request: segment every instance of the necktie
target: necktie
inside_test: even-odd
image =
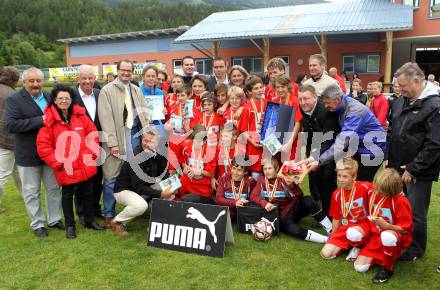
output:
[[[128,89],[125,89],[125,95],[124,100],[125,106],[127,110],[127,115],[126,124],[127,128],[131,129],[133,126],[133,119],[132,104],[130,95]]]

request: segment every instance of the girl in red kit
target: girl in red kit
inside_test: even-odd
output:
[[[191,99],[195,101],[193,106],[197,109],[201,111],[202,109],[202,105],[201,103],[202,99],[202,95],[206,90],[207,92],[207,81],[205,77],[201,75],[195,75],[191,80],[190,84],[191,84],[192,91],[192,95]]]
[[[302,114],[300,109],[298,97],[293,93],[293,89],[289,78],[283,74],[279,76],[275,77],[274,83],[276,90],[276,95],[274,99],[273,97],[273,102],[283,104],[294,108],[295,110],[294,118],[295,124],[293,130],[289,139],[287,143],[281,148],[281,152],[291,153],[286,157],[290,160],[295,160],[295,157],[297,145],[298,135],[301,129]]]
[[[249,92],[250,98],[248,102],[245,105],[238,124],[238,128],[239,132],[247,142],[247,154],[253,164],[251,167],[252,177],[257,180],[259,178],[261,171],[261,163],[263,148],[261,144],[259,143],[260,139],[261,128],[267,103],[264,98],[264,88],[262,80],[257,76],[251,76],[246,82],[245,89]]]
[[[180,75],[174,75],[172,79],[171,84],[172,92],[166,95],[164,102],[165,107],[168,112],[172,106],[177,104],[178,103],[177,98],[177,91],[176,93],[177,88],[182,87],[184,83],[183,77]]]
[[[393,267],[394,261],[400,257],[402,250],[409,247],[412,241],[413,222],[411,205],[406,197],[402,192],[403,188],[401,177],[398,172],[393,169],[388,168],[377,174],[374,182],[375,190],[370,192],[368,196],[368,217],[370,221],[370,227],[371,235],[365,245],[361,250],[354,264],[356,271],[361,272],[367,272],[371,265],[380,264],[380,269],[373,279],[373,283],[385,283],[393,274]]]
[[[244,165],[240,165],[239,161],[243,160],[244,162],[248,161],[246,156],[240,156],[240,158],[233,158],[231,161],[231,171],[220,177],[217,188],[215,201],[217,205],[227,206],[230,208],[231,218],[234,222],[236,219],[236,208],[241,207],[247,204],[250,195],[256,183],[254,179],[249,176],[249,167]]]
[[[237,131],[236,127],[226,128],[226,127],[221,130],[220,137],[220,143],[218,147],[218,164],[217,171],[216,175],[217,179],[224,175],[226,173],[231,173],[231,160],[235,157],[236,153],[236,141],[235,143]]]
[[[332,259],[353,247],[346,260],[352,260],[356,259],[359,252],[359,248],[365,241],[368,237],[370,232],[369,222],[367,216],[367,196],[369,191],[373,190],[372,184],[367,182],[356,181],[358,166],[358,162],[350,158],[345,158],[336,164],[337,178],[339,188],[334,191],[331,201],[330,211],[329,215],[333,218],[332,227],[332,234],[327,242],[321,251],[321,256],[325,259]]]
[[[203,112],[197,114],[193,120],[191,121],[190,126],[192,127],[196,124],[203,125],[207,130],[207,134],[208,139],[207,144],[209,146],[217,146],[220,134],[220,130],[223,125],[223,118],[216,113],[215,114],[216,99],[214,94],[207,92],[202,95],[202,104]]]
[[[223,117],[224,126],[232,126],[238,127],[238,123],[242,112],[243,110],[242,103],[245,97],[245,93],[244,93],[243,89],[237,86],[232,86],[228,89],[229,105]]]
[[[189,139],[182,144],[182,160],[183,174],[180,179],[182,186],[179,191],[180,200],[188,202],[203,203],[207,204],[212,203],[211,194],[212,196],[211,179],[214,177],[216,169],[217,161],[216,147],[207,146],[206,129],[203,125],[195,125]]]
[[[331,222],[325,215],[322,210],[313,200],[310,196],[304,197],[303,193],[299,187],[294,181],[294,176],[292,171],[285,167],[281,170],[280,176],[276,176],[280,166],[278,162],[274,157],[272,159],[263,161],[263,168],[264,176],[260,177],[251,194],[250,201],[259,205],[268,212],[273,210],[278,206],[280,214],[280,230],[290,235],[301,239],[319,243],[326,243],[327,237],[311,230],[304,229],[298,225],[301,219],[311,214],[326,230],[328,234],[331,230]]]

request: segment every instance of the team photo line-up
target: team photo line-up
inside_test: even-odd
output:
[[[267,65],[267,78],[251,75],[241,66],[228,67],[228,62],[219,56],[213,59],[213,76],[202,76],[195,71],[194,60],[191,56],[183,58],[182,73],[168,77],[167,72],[152,65],[143,68],[141,84],[133,80],[134,64],[129,60],[120,60],[117,65],[117,75],[107,74],[107,83],[100,89],[91,65],[78,66],[78,84],[73,88],[59,84],[49,93],[43,91],[44,76],[41,70],[33,67],[25,70],[21,76],[14,67],[6,66],[0,70],[0,199],[9,176],[13,176],[17,189],[21,192],[34,234],[41,239],[48,236],[47,227],[65,231],[67,239],[76,239],[75,212],[82,226],[97,231],[112,229],[117,236],[128,236],[127,223],[138,216],[147,215],[152,199],[159,199],[229,206],[232,222],[237,220],[237,208],[250,206],[263,208],[267,213],[278,210],[281,231],[296,238],[324,244],[320,254],[323,259],[333,259],[345,252],[357,272],[365,272],[375,265],[380,267],[372,282],[384,283],[393,275],[395,260],[412,261],[423,257],[427,246],[427,218],[433,181],[438,181],[440,166],[440,101],[438,82],[426,80],[424,73],[416,63],[406,63],[395,72],[392,86],[393,94],[385,97],[380,81],[368,83],[364,93],[361,78],[356,75],[349,81],[333,67],[326,71],[326,58],[318,53],[309,57],[309,76],[301,75],[293,82],[286,74],[286,64],[282,58],[272,58]],[[301,220],[310,214],[326,234],[299,226]],[[291,114],[286,117],[269,118],[278,107],[289,108]],[[305,196],[299,186],[307,174],[311,196]],[[277,123],[292,123],[287,132],[275,132]],[[40,185],[42,181],[45,188],[46,213],[42,207]],[[165,187],[161,182],[166,180],[178,183],[178,190],[169,181]],[[114,208],[117,203],[124,207],[118,214]],[[21,77],[23,88],[15,90]],[[97,223],[96,218],[103,218],[104,224]],[[305,144],[305,156],[301,149]],[[8,212],[2,207],[0,213]]]

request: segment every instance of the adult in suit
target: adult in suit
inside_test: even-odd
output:
[[[212,68],[214,73],[208,80],[207,87],[208,91],[213,92],[214,90],[215,85],[221,83],[228,85],[229,85],[229,82],[227,74],[228,70],[228,64],[226,60],[224,58],[220,57],[215,57],[213,60],[213,64]]]
[[[98,101],[100,90],[93,87],[94,86],[96,79],[92,66],[84,64],[78,67],[78,85],[74,90],[76,97],[74,99],[77,104],[85,108],[87,117],[94,123],[98,131],[101,131],[101,127],[97,111]],[[95,216],[100,217],[102,216],[100,203],[101,195],[103,188],[103,179],[102,166],[97,166],[97,174],[92,178],[93,190],[93,208]],[[83,207],[84,209],[83,201],[80,195],[75,195],[76,212],[82,225],[84,223]]]
[[[31,227],[34,231],[35,235],[39,237],[47,237],[48,233],[45,227],[46,221],[41,201],[41,181],[44,184],[46,196],[46,209],[48,226],[64,230],[64,225],[61,221],[61,195],[59,186],[56,181],[53,169],[44,163],[40,158],[37,152],[36,140],[39,129],[44,125],[45,118],[44,111],[50,100],[48,95],[42,91],[43,83],[43,71],[33,67],[24,71],[22,76],[24,83],[24,88],[9,96],[6,101],[6,110],[5,117],[7,131],[15,134],[15,158],[19,174],[22,181],[22,194],[28,214],[31,220]]]
[[[114,186],[125,158],[133,154],[133,149],[141,145],[141,135],[140,131],[150,123],[146,116],[146,106],[145,99],[140,88],[132,84],[131,80],[133,76],[134,66],[132,62],[128,60],[122,60],[117,64],[118,78],[104,86],[100,92],[98,103],[98,115],[104,136],[102,146],[105,151],[105,161],[102,167],[104,176],[103,193],[104,206],[103,213],[105,220],[105,228],[112,228],[112,220],[115,215],[115,199],[113,195]]]

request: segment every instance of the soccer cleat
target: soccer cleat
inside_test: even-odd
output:
[[[377,284],[386,282],[391,278],[393,274],[393,270],[386,269],[384,266],[381,266],[377,274],[373,277],[372,281]]]
[[[415,255],[410,254],[407,250],[406,252],[401,255],[399,259],[401,261],[414,261],[418,259],[419,257]]]
[[[437,272],[440,273],[440,264],[437,268]]]

